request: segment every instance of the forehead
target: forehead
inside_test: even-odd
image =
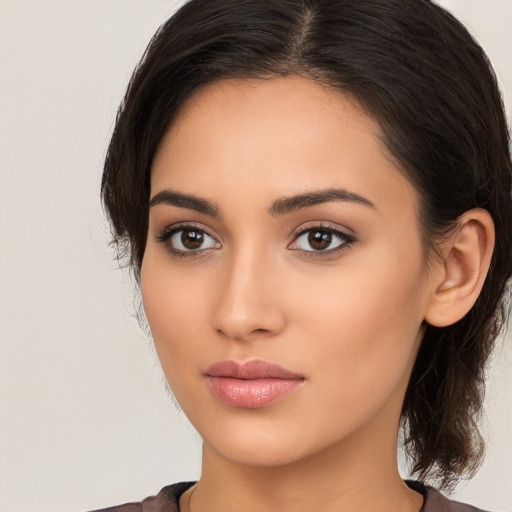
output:
[[[304,139],[315,142],[314,135],[331,130],[339,140],[349,134],[340,131],[340,124],[355,131],[359,131],[375,137],[374,142],[378,143],[377,137],[381,134],[378,123],[364,112],[356,100],[331,87],[317,83],[310,79],[295,76],[286,78],[278,77],[255,79],[227,79],[209,84],[199,89],[180,107],[160,145],[156,158],[166,149],[173,150],[173,141],[178,137],[180,143],[189,142],[210,139],[216,135],[217,143],[222,139],[229,141],[247,134],[246,142],[266,142],[265,150],[283,143],[289,144],[295,139],[298,148]],[[267,145],[273,140],[272,146]]]
[[[381,138],[381,131],[377,121],[365,113],[354,99],[332,88],[302,77],[223,80],[206,86],[195,93],[182,107],[165,134],[155,157],[152,172],[152,195],[160,189],[174,187],[193,193],[211,194],[222,185],[256,197],[261,189],[274,196],[297,193],[312,189],[342,187],[365,196],[378,205],[382,195],[399,197],[406,193],[415,200],[415,193],[409,183],[395,167]]]

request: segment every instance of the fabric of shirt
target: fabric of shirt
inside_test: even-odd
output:
[[[142,502],[130,503],[104,509],[92,511],[90,512],[180,512],[179,503],[179,499],[182,494],[196,482],[182,482],[164,487],[156,496],[146,498]],[[485,512],[475,507],[450,500],[434,488],[427,486],[420,482],[410,481],[405,481],[409,487],[423,495],[424,499],[424,503],[419,512]]]

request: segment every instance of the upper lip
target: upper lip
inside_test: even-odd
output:
[[[205,374],[211,377],[226,377],[246,380],[250,380],[270,378],[296,380],[304,380],[303,376],[289,371],[276,364],[261,360],[251,360],[244,362],[239,362],[232,360],[225,360],[213,364],[206,369]]]

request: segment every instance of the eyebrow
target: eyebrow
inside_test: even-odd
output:
[[[372,208],[376,208],[374,204],[366,198],[358,194],[342,189],[336,189],[330,188],[323,190],[315,191],[288,197],[281,198],[273,202],[267,211],[273,216],[280,216],[301,209],[309,208],[322,203],[337,201],[351,202],[361,204]],[[170,189],[166,189],[159,192],[151,198],[149,205],[151,208],[161,204],[176,206],[181,208],[190,209],[214,217],[219,217],[219,208],[213,203],[205,199],[189,194],[181,193]]]
[[[315,191],[283,198],[276,200],[268,210],[272,216],[278,216],[292,212],[300,209],[309,208],[322,203],[337,201],[351,202],[361,204],[372,208],[376,208],[374,204],[366,198],[358,194],[342,189],[329,188],[324,190]]]
[[[167,189],[159,192],[154,196],[151,199],[149,204],[150,208],[162,204],[170,205],[193,210],[216,218],[219,214],[219,211],[216,205],[206,199],[200,198],[190,194],[186,194]]]

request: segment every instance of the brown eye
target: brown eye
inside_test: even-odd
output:
[[[187,229],[182,231],[181,240],[182,243],[185,248],[191,250],[195,250],[199,249],[204,242],[204,233],[197,230],[191,230]]]
[[[203,230],[194,226],[185,226],[172,229],[168,232],[160,236],[158,240],[166,245],[168,250],[173,254],[183,256],[194,253],[200,253],[207,250],[221,247],[217,240]]]
[[[296,237],[294,241],[288,247],[293,250],[298,250],[304,253],[334,253],[337,249],[341,249],[345,246],[352,244],[355,240],[353,236],[335,228],[318,226],[302,230]]]
[[[324,250],[328,248],[331,244],[332,240],[332,233],[324,231],[314,230],[316,231],[310,231],[308,235],[308,242],[312,249],[317,250]]]

